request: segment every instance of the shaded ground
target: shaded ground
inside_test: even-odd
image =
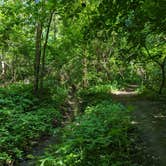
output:
[[[113,92],[113,99],[124,104],[128,107],[134,109],[133,115],[133,119],[132,123],[137,126],[140,132],[140,136],[145,143],[148,153],[155,158],[159,158],[157,164],[149,164],[152,166],[152,165],[157,166],[166,166],[166,102],[162,101],[152,101],[142,97],[137,96],[137,95],[134,91],[135,87],[131,87],[129,88],[128,88],[124,91],[117,91]]]
[[[33,148],[30,154],[32,157],[32,158],[20,160],[16,165],[21,166],[35,166],[39,156],[44,155],[45,149],[46,148],[53,144],[57,143],[59,141],[57,137],[54,136],[50,137],[42,138],[44,139],[40,141],[36,146],[36,147]]]

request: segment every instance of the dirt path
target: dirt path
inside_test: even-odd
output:
[[[141,137],[144,141],[147,147],[148,153],[153,156],[158,158],[158,164],[152,165],[157,166],[166,166],[166,102],[162,101],[153,101],[143,98],[138,97],[134,91],[130,90],[125,90],[127,91],[119,91],[113,92],[113,99],[124,104],[128,107],[134,109],[133,116],[133,124],[137,125],[140,132]],[[151,165],[153,164],[149,165],[147,166],[153,166]]]

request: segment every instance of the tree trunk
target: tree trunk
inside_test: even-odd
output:
[[[40,89],[42,93],[43,90],[43,82],[45,74],[45,64],[46,50],[47,45],[48,41],[49,33],[52,20],[52,19],[54,12],[53,10],[50,15],[49,22],[48,23],[46,35],[45,40],[43,47],[42,57],[41,62],[41,72],[40,85]]]
[[[163,89],[165,85],[165,78],[166,80],[165,75],[165,65],[166,57],[163,62],[160,66],[161,67],[162,77],[161,84],[159,90],[159,94],[162,94]]]
[[[6,76],[7,65],[6,64],[4,58],[3,59],[4,53],[2,49],[2,55],[0,57],[0,71],[1,69],[0,73],[1,71],[0,75],[1,79],[5,82]]]
[[[16,69],[17,65],[16,67],[17,57],[16,55],[13,55],[12,59],[11,68],[11,75],[12,73],[11,77],[11,81],[12,83],[16,82],[16,73],[17,75]]]
[[[5,65],[6,65],[4,61],[1,61],[1,66],[2,70],[1,74],[4,76],[6,72],[5,69],[6,68]]]
[[[40,71],[40,65],[41,51],[41,47],[42,31],[42,25],[40,21],[38,24],[37,22],[36,31],[36,50],[35,55],[34,70],[34,93],[37,97],[39,92],[39,87]]]
[[[89,83],[88,82],[87,76],[88,74],[87,63],[87,59],[85,53],[82,61],[83,65],[83,88],[87,88]]]

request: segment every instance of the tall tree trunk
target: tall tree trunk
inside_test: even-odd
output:
[[[3,81],[5,82],[6,76],[6,70],[7,68],[4,58],[3,59],[4,53],[2,49],[2,55],[0,56],[0,60],[1,64],[0,62],[1,68],[1,72],[0,76]]]
[[[6,65],[4,61],[1,61],[2,72],[0,73],[4,76],[5,76],[6,70],[4,69],[6,69],[5,65]]]
[[[88,75],[87,62],[88,64],[86,54],[84,50],[84,56],[82,60],[83,66],[83,88],[87,88],[89,83],[88,82],[87,75]]]
[[[109,50],[105,52],[103,51],[102,57],[103,65],[104,72],[106,73],[106,81],[110,81],[111,80],[110,71],[110,67],[111,69],[109,59],[111,57],[112,49],[109,49]]]
[[[165,85],[165,78],[166,80],[165,71],[165,66],[166,58],[162,61],[164,62],[160,65],[162,74],[162,78],[159,90],[159,94],[162,94],[163,89]]]
[[[46,51],[48,40],[50,29],[51,24],[54,12],[55,11],[51,11],[51,12],[47,28],[45,40],[43,47],[42,57],[41,62],[41,73],[40,84],[40,88],[42,92],[43,90],[43,82],[45,74],[45,63]]]
[[[12,83],[16,82],[16,73],[17,75],[16,66],[17,68],[16,64],[17,60],[17,56],[15,55],[14,54],[12,58],[11,69],[11,75],[12,73],[11,77],[11,81]]]
[[[36,48],[35,55],[34,70],[34,94],[38,96],[39,91],[39,87],[40,71],[40,67],[41,51],[41,47],[42,31],[42,26],[41,22],[38,22],[36,28]]]

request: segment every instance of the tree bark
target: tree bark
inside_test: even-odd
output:
[[[165,73],[165,67],[166,57],[163,61],[163,63],[159,66],[161,67],[162,77],[161,84],[159,90],[159,94],[162,94],[163,89],[165,85],[165,78],[166,80]]]
[[[43,91],[43,82],[45,74],[45,63],[46,51],[48,40],[50,29],[51,24],[54,12],[55,11],[51,11],[51,12],[47,28],[45,40],[43,47],[42,57],[41,62],[41,71],[40,86],[40,90]]]
[[[88,86],[88,81],[87,76],[88,72],[87,65],[87,57],[86,59],[85,54],[82,61],[83,65],[83,88],[87,88]]]
[[[42,31],[42,26],[41,22],[38,22],[36,28],[36,48],[35,55],[34,70],[34,93],[37,97],[38,95],[39,91],[39,87],[40,71],[40,67],[41,51],[41,47]]]
[[[3,59],[4,53],[2,49],[2,55],[0,57],[0,69],[1,67],[0,71],[1,69],[0,73],[1,71],[0,77],[5,83],[6,76],[7,64],[5,62],[4,57]]]

